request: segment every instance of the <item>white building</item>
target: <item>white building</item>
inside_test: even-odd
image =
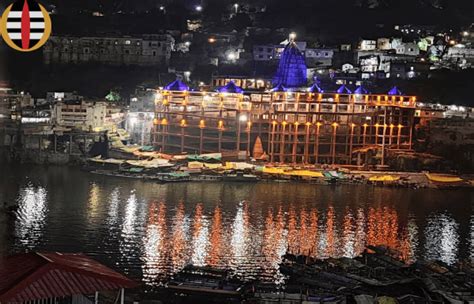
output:
[[[361,40],[359,46],[359,50],[364,51],[369,51],[376,50],[377,46],[377,41],[375,40],[369,40],[363,39],[365,40]]]
[[[417,56],[420,54],[420,50],[417,44],[413,42],[408,42],[406,43],[402,43],[398,45],[395,49],[397,54],[407,55],[412,56]]]
[[[78,37],[56,36],[50,37],[47,43],[43,48],[43,59],[46,64],[59,63],[74,63],[99,62],[103,64],[118,65],[139,65],[146,66],[150,65],[167,64],[171,56],[171,52],[174,48],[174,38],[168,34],[159,34],[155,35],[145,35],[138,37]]]
[[[103,128],[106,124],[107,111],[105,102],[91,102],[81,101],[73,103],[59,102],[55,105],[52,115],[52,121],[54,125],[85,131],[97,131]]]

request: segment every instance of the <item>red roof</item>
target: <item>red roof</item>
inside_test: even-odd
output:
[[[20,302],[81,294],[92,294],[97,291],[114,290],[122,288],[132,288],[138,286],[135,282],[92,259],[82,254],[42,253],[29,253],[11,256],[4,258],[0,258],[0,303],[16,302]]]

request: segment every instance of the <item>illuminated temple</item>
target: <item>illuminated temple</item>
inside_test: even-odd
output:
[[[224,155],[243,155],[256,158],[264,157],[267,161],[285,163],[363,165],[370,158],[375,159],[377,165],[383,165],[386,153],[412,150],[412,131],[416,100],[415,96],[405,96],[396,87],[385,94],[370,94],[364,87],[359,87],[352,91],[344,85],[333,92],[323,90],[317,83],[307,86],[305,58],[291,40],[283,52],[274,81],[274,88],[269,91],[245,91],[232,82],[211,92],[192,91],[179,79],[157,92],[154,126],[152,137],[155,148],[166,153],[211,153],[220,152]]]

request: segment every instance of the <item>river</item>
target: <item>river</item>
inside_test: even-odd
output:
[[[451,265],[462,259],[474,260],[474,192],[470,190],[455,190],[447,191],[428,189],[419,190],[384,188],[361,185],[328,186],[290,183],[219,183],[215,182],[167,184],[94,175],[72,167],[53,167],[0,165],[0,202],[17,203],[20,207],[15,215],[0,214],[0,255],[34,250],[43,251],[83,252],[119,271],[152,287],[187,264],[208,265],[231,269],[237,276],[248,280],[258,278],[265,281],[280,282],[282,277],[278,270],[281,255],[288,251],[322,258],[358,255],[367,244],[388,246],[398,251],[401,258],[410,263],[419,258],[440,260]]]

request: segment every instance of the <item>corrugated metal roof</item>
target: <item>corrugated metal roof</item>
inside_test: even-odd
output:
[[[122,288],[132,288],[138,286],[135,282],[96,261],[91,259],[84,255],[80,254],[42,253],[27,253],[0,259],[0,303],[20,302],[81,294],[91,294],[97,291],[114,290]]]

